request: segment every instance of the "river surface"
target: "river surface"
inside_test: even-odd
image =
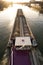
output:
[[[26,6],[21,5],[23,6],[20,5],[12,5],[14,6],[10,7],[3,11],[0,11],[0,60],[4,59],[3,58],[3,56],[5,52],[5,50],[7,46],[10,35],[13,28],[13,26],[17,12],[17,9],[20,8],[22,9],[27,21],[30,26],[33,33],[37,41],[38,45],[39,48],[42,53],[43,56],[43,14],[38,11],[33,9]]]

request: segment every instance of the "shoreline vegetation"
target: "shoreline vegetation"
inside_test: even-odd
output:
[[[8,8],[10,4],[11,6],[12,4],[12,2],[6,2],[1,0],[0,3],[0,11],[3,11],[4,8]]]
[[[32,5],[31,8],[37,11],[40,11],[38,12],[43,14],[43,6],[36,5]]]

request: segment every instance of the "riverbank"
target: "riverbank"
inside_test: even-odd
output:
[[[13,3],[10,2],[0,1],[0,11],[3,11],[4,8],[8,8],[10,4],[11,5]]]
[[[34,4],[30,6],[32,7],[30,8],[33,8],[39,11],[42,11],[43,13],[43,8],[40,6],[35,4],[34,6]]]

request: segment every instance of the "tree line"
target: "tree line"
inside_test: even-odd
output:
[[[1,0],[0,3],[0,11],[3,10],[3,9],[8,7],[11,3],[7,2]]]

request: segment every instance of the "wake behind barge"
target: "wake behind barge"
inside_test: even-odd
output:
[[[39,50],[37,50],[37,47],[38,45],[32,33],[30,28],[27,23],[24,15],[23,14],[22,9],[18,9],[17,14],[14,25],[13,30],[8,43],[9,53],[9,65],[40,65],[40,61],[39,56],[40,53],[39,52],[38,54]]]

